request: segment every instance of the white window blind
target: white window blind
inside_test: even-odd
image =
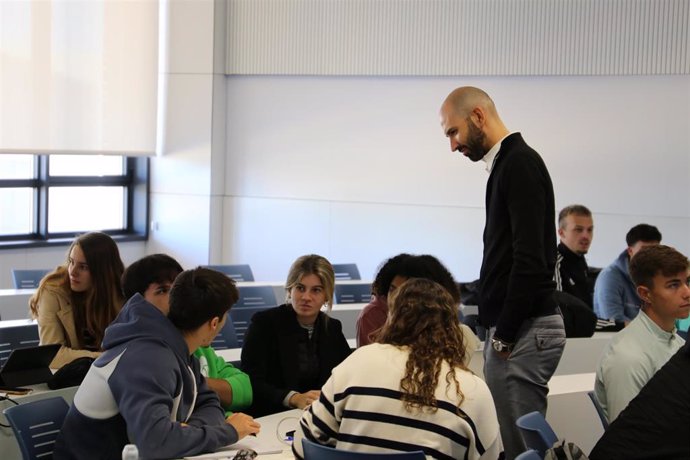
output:
[[[0,1],[0,153],[77,153],[135,155],[154,155],[156,148],[157,86],[158,72],[158,2],[154,0],[24,0],[20,1]]]

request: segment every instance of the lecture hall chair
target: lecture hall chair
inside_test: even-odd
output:
[[[237,303],[233,306],[233,310],[245,308],[264,307],[278,306],[276,299],[275,292],[272,286],[238,286],[239,298]]]
[[[39,345],[39,336],[37,323],[27,321],[27,324],[8,327],[0,327],[0,367],[4,364],[13,350],[17,348],[33,347]]]
[[[516,424],[519,429],[523,439],[527,448],[537,450],[542,458],[543,458],[547,449],[551,448],[558,439],[555,433],[542,414],[538,410],[527,414],[523,415],[517,419]]]
[[[212,341],[211,346],[214,350],[219,350],[237,348],[241,347],[236,334],[235,327],[230,315],[228,315],[225,325]]]
[[[336,281],[349,280],[360,280],[361,278],[360,273],[356,264],[354,263],[347,263],[345,264],[332,264],[335,273],[335,277]]]
[[[603,409],[596,398],[595,392],[590,390],[587,394],[592,402],[599,417],[603,426],[604,430],[608,429],[609,423]]]
[[[230,311],[230,317],[234,326],[234,330],[236,335],[237,345],[235,348],[242,348],[244,341],[246,332],[251,322],[251,318],[258,312],[272,307],[269,306],[259,306],[257,307],[232,308]]]
[[[423,451],[384,453],[371,453],[347,451],[334,448],[315,443],[303,437],[302,443],[304,454],[304,460],[373,460],[377,459],[384,460],[425,460],[425,455]]]
[[[41,279],[51,270],[45,269],[33,269],[29,270],[11,269],[12,275],[14,289],[37,289]]]
[[[538,451],[531,449],[530,449],[515,457],[515,460],[543,460],[543,458],[539,453]]]
[[[369,303],[371,299],[371,285],[368,283],[355,283],[351,284],[335,284],[335,304]]]
[[[238,282],[249,281],[255,281],[253,273],[249,264],[236,264],[234,265],[207,265],[203,267],[218,271],[225,274],[230,278]]]
[[[61,397],[53,397],[24,403],[4,409],[4,414],[14,432],[22,454],[23,460],[51,460],[52,456],[54,445],[69,408],[65,400]]]

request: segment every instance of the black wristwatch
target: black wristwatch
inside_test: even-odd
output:
[[[501,340],[500,339],[492,338],[491,340],[491,344],[493,349],[498,352],[510,352],[513,350],[514,344],[512,343],[508,343]]]

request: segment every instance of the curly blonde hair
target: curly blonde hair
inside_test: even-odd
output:
[[[465,399],[455,374],[457,369],[468,370],[464,363],[467,351],[458,316],[457,306],[446,289],[437,283],[426,279],[410,278],[392,294],[389,303],[389,313],[387,321],[383,327],[377,341],[380,343],[409,348],[409,354],[404,377],[399,381],[406,410],[427,410],[434,413],[437,409],[437,402],[435,392],[438,385],[443,361],[448,362],[449,369],[445,376],[446,388],[451,391],[451,385],[459,397],[458,414],[462,413],[459,408]]]

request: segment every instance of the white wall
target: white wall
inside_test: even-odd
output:
[[[690,254],[690,192],[687,180],[690,169],[690,79],[689,75],[622,77],[376,77],[224,76],[225,0],[174,0],[164,3],[168,35],[164,44],[168,58],[163,154],[152,160],[151,233],[149,242],[120,244],[126,263],[152,252],[168,252],[186,266],[208,263],[250,263],[259,279],[282,280],[293,258],[308,252],[322,253],[334,262],[358,262],[364,278],[371,278],[381,260],[402,251],[433,253],[441,258],[461,281],[476,278],[481,260],[484,188],[487,177],[481,166],[450,152],[438,124],[437,110],[446,93],[460,84],[483,86],[493,97],[509,128],[522,131],[527,141],[545,157],[555,183],[557,207],[581,201],[595,212],[596,237],[589,258],[591,265],[607,265],[624,246],[624,233],[634,224],[645,221],[659,226],[667,242]],[[0,251],[0,288],[10,286],[9,268],[33,268],[60,263],[66,248]]]
[[[541,153],[551,172],[558,208],[577,202],[587,205],[594,212],[596,236],[588,259],[593,266],[607,265],[625,246],[624,235],[631,226],[644,221],[659,226],[666,242],[689,255],[690,215],[690,76],[672,76],[602,77],[461,77],[454,78],[234,76],[227,79],[227,151],[223,230],[223,261],[251,263],[258,278],[283,279],[292,260],[302,253],[318,252],[335,262],[357,262],[364,277],[371,278],[381,260],[402,251],[432,253],[445,261],[459,280],[476,279],[481,261],[484,193],[487,176],[482,163],[473,164],[456,153],[451,153],[439,125],[438,108],[449,91],[462,84],[482,87],[493,97],[508,129],[521,131],[528,143]]]
[[[185,268],[210,263],[212,246],[219,246],[219,236],[214,237],[215,219],[221,206],[222,181],[217,180],[215,170],[223,170],[225,151],[224,123],[225,89],[223,72],[224,46],[224,2],[219,0],[175,0],[168,4],[166,13],[167,37],[164,43],[169,57],[166,67],[167,86],[163,146],[160,153],[151,163],[151,233],[146,248],[146,254],[161,252],[173,255]],[[217,125],[220,119],[220,134]]]

